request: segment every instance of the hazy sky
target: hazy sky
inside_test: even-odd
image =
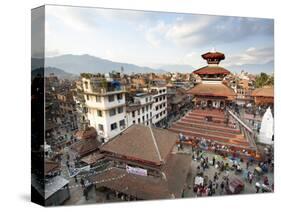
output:
[[[265,63],[274,59],[274,33],[273,20],[267,19],[216,16],[185,14],[173,13],[118,10],[56,6],[46,6],[46,56],[55,56],[63,54],[87,54],[119,62],[124,62],[155,67],[166,64],[187,64],[195,67],[199,67],[206,64],[201,57],[202,54],[214,48],[218,51],[225,53],[226,59],[223,63],[224,66],[235,65]]]

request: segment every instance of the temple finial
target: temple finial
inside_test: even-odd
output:
[[[215,47],[213,47],[210,52],[213,53],[217,52],[216,51]]]

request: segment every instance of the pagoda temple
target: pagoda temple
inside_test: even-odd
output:
[[[223,108],[231,102],[234,98],[236,94],[232,89],[225,85],[223,80],[226,76],[230,74],[230,71],[220,66],[219,65],[220,61],[225,59],[225,55],[223,53],[217,52],[213,50],[202,55],[202,58],[206,60],[208,64],[207,66],[198,69],[192,72],[197,75],[201,78],[201,82],[187,92],[189,94],[195,95],[194,96],[195,105],[203,107],[214,108]]]
[[[224,68],[219,66],[220,61],[225,59],[225,54],[218,52],[212,51],[202,55],[202,58],[207,61],[208,65],[194,71],[193,73],[200,77],[201,81],[191,89],[186,92],[192,96],[196,106],[192,110],[185,114],[185,116],[173,123],[169,129],[170,131],[183,134],[188,139],[185,143],[224,155],[224,156],[229,155],[248,158],[249,157],[260,158],[252,130],[237,116],[227,107],[234,102],[236,94],[231,88],[226,85],[225,78],[232,73]]]

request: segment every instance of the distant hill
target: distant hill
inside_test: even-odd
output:
[[[274,61],[270,61],[270,62],[263,64],[251,64],[235,65],[227,67],[228,70],[232,72],[240,73],[243,69],[246,73],[247,72],[254,74],[258,74],[262,72],[268,73],[269,74],[274,72]]]
[[[84,72],[95,73],[106,73],[110,72],[114,70],[117,71],[121,71],[121,67],[123,67],[124,73],[141,73],[156,72],[160,72],[164,70],[162,70],[149,68],[149,67],[138,66],[133,64],[116,62],[104,59],[89,55],[85,54],[86,55],[76,55],[68,54],[54,57],[50,57],[46,58],[45,63],[46,66],[55,67],[66,71],[67,72],[77,75]]]
[[[46,67],[45,70],[45,76],[49,76],[48,75],[53,73],[55,75],[59,78],[62,79],[70,79],[68,80],[78,79],[78,75],[71,74],[66,72],[63,70],[53,67]],[[42,72],[41,68],[37,68],[32,71],[32,76],[36,76],[37,74],[41,72],[42,74]]]
[[[175,72],[190,73],[196,69],[189,65],[183,65],[173,64],[161,65],[157,68],[153,68],[126,63],[116,62],[104,59],[86,54],[84,55],[77,55],[67,54],[62,56],[49,57],[45,58],[45,67],[57,68],[57,70],[53,70],[53,72],[59,74],[62,78],[74,77],[70,75],[75,75],[79,76],[82,72],[97,73],[107,73],[113,71],[121,71],[121,67],[123,67],[124,73],[128,74],[133,73],[148,73],[152,72],[156,73],[171,72]],[[252,64],[234,65],[226,67],[228,69],[232,72],[237,73],[241,72],[241,70],[254,74],[258,74],[262,72],[273,73],[274,69],[274,60],[264,64]],[[34,58],[32,60],[32,69],[39,68],[43,63],[42,59]]]

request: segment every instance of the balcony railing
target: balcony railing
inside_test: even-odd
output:
[[[113,92],[124,91],[125,93],[126,89],[125,86],[120,86],[122,87],[105,87],[107,88],[99,87],[92,87],[92,91],[95,93],[97,93],[104,94]]]

